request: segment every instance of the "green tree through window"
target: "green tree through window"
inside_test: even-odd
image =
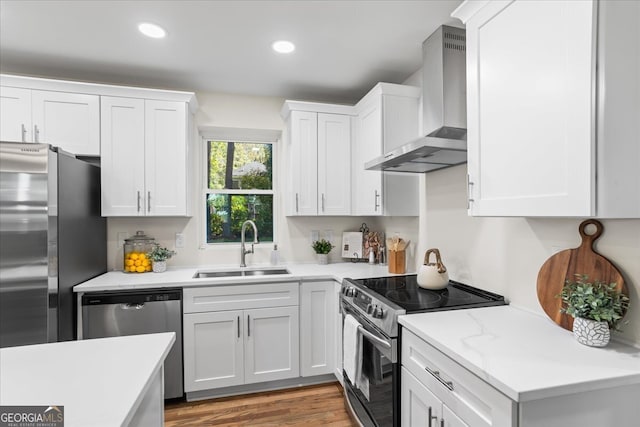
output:
[[[207,243],[239,242],[242,222],[249,219],[256,223],[260,241],[273,241],[273,169],[272,144],[225,141],[208,141],[208,167],[206,197],[207,221]],[[247,238],[253,239],[252,230],[248,230]]]

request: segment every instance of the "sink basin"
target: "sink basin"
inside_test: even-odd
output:
[[[253,269],[251,270],[241,270],[219,271],[200,271],[195,274],[193,278],[217,278],[232,277],[255,276],[269,275],[290,274],[290,272],[286,269]]]

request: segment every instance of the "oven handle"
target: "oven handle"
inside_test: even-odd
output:
[[[381,346],[387,349],[391,349],[391,344],[388,342],[380,338],[368,331],[363,327],[362,326],[358,326],[358,331],[368,338],[376,343]]]

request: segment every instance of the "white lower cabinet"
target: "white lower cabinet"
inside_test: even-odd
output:
[[[243,311],[224,311],[222,312],[213,312],[185,314],[183,319],[184,335],[184,349],[185,391],[192,391],[244,384],[244,338],[242,321],[243,317]]]
[[[464,422],[457,416],[432,393],[430,392],[428,388],[415,378],[406,368],[402,367],[401,372],[402,395],[401,412],[402,410],[401,425],[404,427],[420,427],[424,426],[443,427],[468,427],[469,425]]]
[[[337,311],[335,293],[335,281],[321,281],[319,282],[302,282],[300,295],[301,327],[300,341],[301,345],[301,376],[305,377],[310,376],[334,373],[335,365],[335,329],[335,312]]]
[[[300,372],[299,343],[298,282],[269,284],[222,286],[206,288],[184,288],[184,314],[183,319],[185,392],[189,392],[298,377]]]
[[[334,372],[336,377],[341,384],[343,384],[343,329],[342,314],[340,306],[341,292],[341,283],[335,281],[334,286],[334,298],[336,306],[336,310],[334,312],[334,327],[335,335],[334,339],[335,345],[334,351],[335,355],[335,359]]]
[[[493,427],[511,427],[517,425],[516,418],[517,412],[516,403],[479,378],[409,331],[403,328],[402,338],[401,375],[401,426],[429,426],[433,427],[454,426]],[[428,421],[429,412],[432,418]]]

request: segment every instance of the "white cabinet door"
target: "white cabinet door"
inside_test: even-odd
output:
[[[188,154],[186,103],[180,102],[156,101],[131,98],[111,97],[103,96],[101,100],[101,135],[102,139],[101,158],[102,216],[180,216],[188,214],[187,162]]]
[[[246,340],[245,353],[245,384],[299,377],[299,325],[298,306],[272,308],[245,310],[243,314],[246,322],[245,333]]]
[[[34,142],[49,143],[73,154],[88,156],[100,156],[100,103],[99,96],[83,94],[32,90],[32,118],[34,129]]]
[[[243,311],[225,311],[219,312],[184,314],[183,319],[185,391],[189,392],[227,386],[239,385],[244,383],[244,360]]]
[[[334,324],[335,314],[337,310],[334,285],[333,281],[325,282],[303,282],[301,286],[300,303],[301,320],[300,325],[300,335],[301,377],[333,373],[335,364],[334,360],[335,328]]]
[[[317,112],[292,111],[289,118],[289,163],[291,170],[289,181],[291,189],[289,193],[291,209],[288,210],[291,215],[317,215],[318,209],[317,186],[317,143]]]
[[[319,215],[351,215],[351,117],[346,115],[318,113],[317,118],[318,137],[317,159],[318,179],[317,184]]]
[[[186,103],[181,102],[159,101],[145,100],[145,154],[144,158],[145,170],[145,184],[146,216],[174,216],[185,215],[187,211],[187,119]]]
[[[103,97],[101,99],[101,166],[102,216],[139,216],[145,214],[145,202],[144,193],[145,187],[144,172],[145,156],[144,139],[145,135],[144,122],[144,100],[131,98]]]
[[[419,88],[409,86],[380,83],[366,95],[356,107],[358,114],[352,163],[353,199],[352,211],[355,215],[418,216],[418,174],[369,171],[364,169],[365,163],[419,137]]]
[[[468,148],[470,192],[470,214],[484,216],[592,216],[595,209],[595,132],[593,108],[595,104],[595,6],[593,1],[554,1],[536,2],[518,0],[511,2],[490,2],[467,21]]]
[[[442,402],[421,383],[403,366],[401,369],[401,427],[412,427],[435,426],[441,417]]]
[[[442,415],[440,427],[468,427],[470,426],[463,421],[457,416],[444,404],[442,407]]]
[[[354,186],[353,191],[353,214],[371,216],[382,215],[382,172],[364,170],[364,163],[382,154],[382,104],[378,102],[368,102],[361,110],[356,121],[356,135],[354,145],[352,172]]]
[[[2,86],[0,89],[0,141],[21,142],[33,142],[32,136],[31,101],[31,90],[27,89]]]

